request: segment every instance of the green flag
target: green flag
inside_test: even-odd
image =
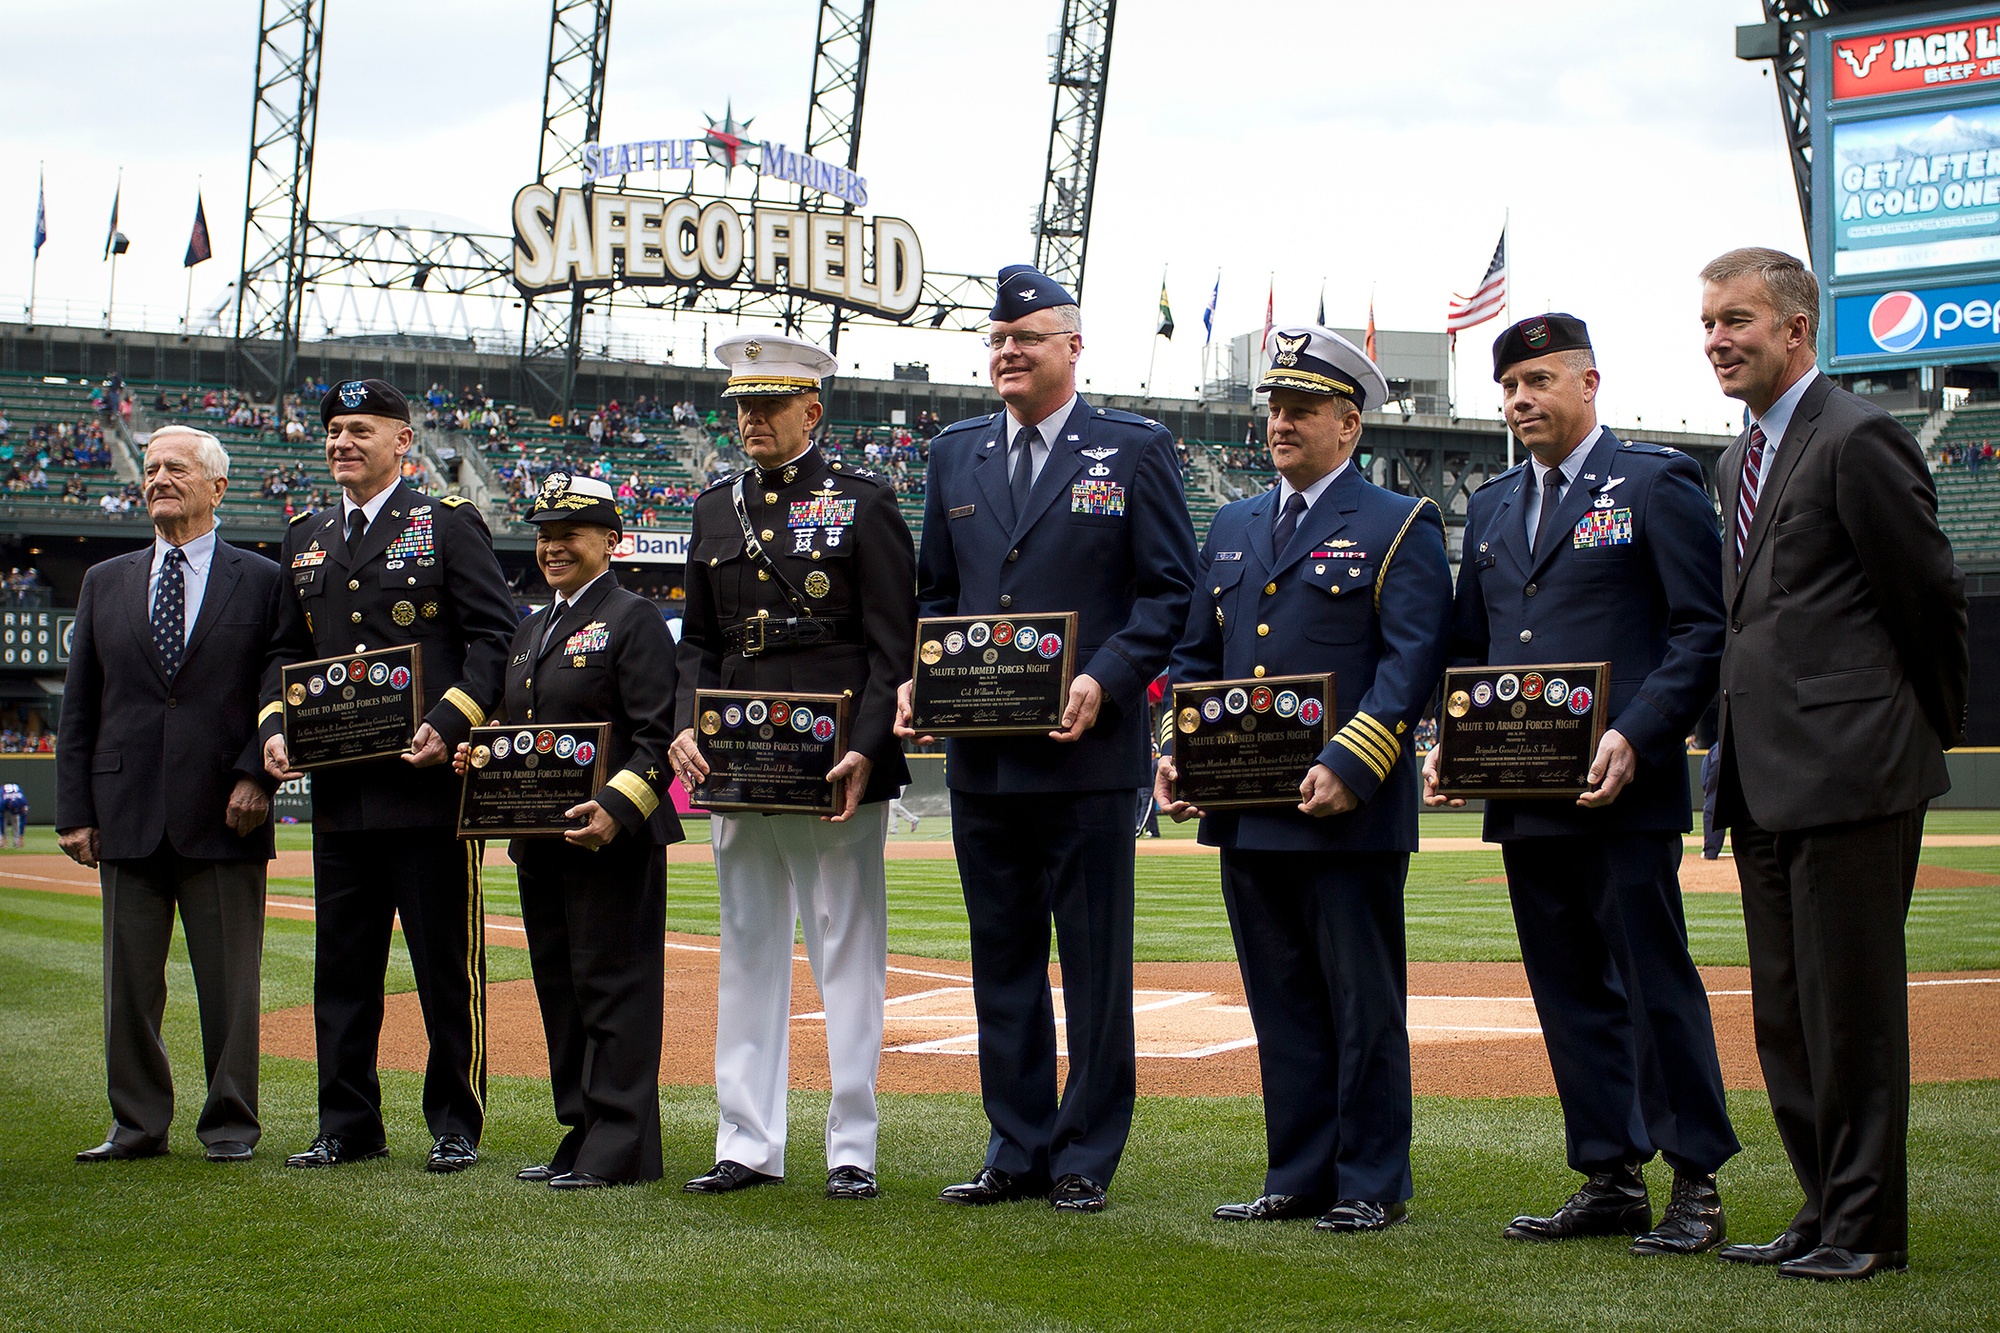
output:
[[[1166,283],[1163,277],[1158,306],[1158,325],[1156,331],[1157,335],[1168,339],[1172,338],[1175,328],[1174,320],[1170,307]]]

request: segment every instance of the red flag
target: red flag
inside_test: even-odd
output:
[[[1267,307],[1263,330],[1263,335],[1260,345],[1260,356],[1267,350],[1269,337],[1273,327],[1274,278],[1271,287],[1267,292]]]
[[[1376,326],[1371,297],[1365,334],[1364,352],[1371,361],[1377,360],[1377,353]]]

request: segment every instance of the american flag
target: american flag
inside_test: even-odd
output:
[[[1452,333],[1478,325],[1500,312],[1507,300],[1508,263],[1506,230],[1503,226],[1503,231],[1482,281],[1471,296],[1453,295],[1449,304],[1446,325],[1447,332]]]

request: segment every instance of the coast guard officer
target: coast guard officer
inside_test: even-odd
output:
[[[709,771],[695,744],[696,688],[846,693],[850,699],[849,750],[828,776],[843,786],[843,812],[830,819],[804,814],[719,814],[712,819],[721,916],[716,1072],[720,1116],[715,1166],[683,1187],[691,1193],[720,1193],[775,1181],[783,1175],[795,920],[800,925],[825,1014],[832,1095],[825,1138],[829,1198],[875,1198],[878,1119],[876,1100],[886,979],[886,893],[884,849],[891,800],[910,777],[894,727],[897,685],[907,679],[914,653],[914,546],[889,482],[871,472],[824,459],[810,439],[822,416],[819,383],[837,369],[835,359],[809,342],[769,333],[726,339],[714,353],[732,372],[723,394],[735,400],[743,445],[754,466],[704,491],[694,507],[673,758],[675,770],[690,788]]]
[[[1596,422],[1597,371],[1584,322],[1562,313],[1520,320],[1495,341],[1494,360],[1509,425],[1533,457],[1484,484],[1469,503],[1451,649],[1453,664],[1509,665],[1610,661],[1608,724],[1589,774],[1591,790],[1574,799],[1488,801],[1483,836],[1501,844],[1524,962],[1563,1107],[1569,1164],[1589,1180],[1549,1217],[1517,1216],[1505,1232],[1518,1240],[1551,1241],[1590,1235],[1633,1235],[1635,1255],[1688,1254],[1721,1245],[1726,1225],[1714,1173],[1740,1147],[1728,1121],[1707,996],[1688,951],[1678,875],[1692,812],[1683,743],[1716,690],[1724,626],[1717,520],[1695,461],[1671,449],[1620,440]],[[1671,1201],[1655,1228],[1641,1166],[1658,1151],[1675,1170]],[[1425,767],[1426,801],[1433,805],[1440,752],[1434,749]]]
[[[1267,1126],[1268,1168],[1261,1198],[1216,1209],[1221,1220],[1272,1220],[1319,1215],[1318,1230],[1380,1231],[1408,1216],[1412,1111],[1403,904],[1410,854],[1417,849],[1417,765],[1406,744],[1441,674],[1451,619],[1451,577],[1440,509],[1431,499],[1397,494],[1371,483],[1352,462],[1362,431],[1361,411],[1387,400],[1387,383],[1376,364],[1344,338],[1316,325],[1274,331],[1272,361],[1258,389],[1270,392],[1268,439],[1280,486],[1218,511],[1201,556],[1204,571],[1169,672],[1177,683],[1332,671],[1337,731],[1299,783],[1299,805],[1205,815],[1199,839],[1221,848],[1222,886],[1258,1044]],[[1199,812],[1175,796],[1172,716],[1162,727],[1156,800],[1179,821]]]
[[[338,383],[320,404],[329,470],[344,492],[339,506],[293,518],[279,560],[295,595],[284,598],[278,659],[265,675],[260,722],[265,768],[279,782],[294,778],[282,731],[279,667],[297,662],[406,644],[419,647],[424,714],[407,755],[320,769],[312,779],[316,926],[314,1008],[320,1082],[318,1134],[309,1149],[286,1159],[294,1167],[327,1167],[387,1154],[376,1062],[392,922],[399,920],[411,957],[429,1044],[422,1110],[434,1138],[426,1169],[450,1173],[473,1165],[483,1124],[485,1091],[485,971],[478,843],[454,837],[459,786],[448,764],[452,749],[500,701],[508,643],[519,620],[478,508],[459,497],[429,498],[399,480],[400,463],[413,441],[407,401],[392,385],[372,378]]]
[[[1197,552],[1171,437],[1157,422],[1091,404],[1075,392],[1075,365],[1083,345],[1076,299],[1049,277],[1019,264],[1001,270],[988,336],[990,374],[1006,410],[954,424],[931,442],[919,575],[919,612],[927,616],[1079,612],[1076,674],[1060,727],[1044,737],[956,738],[947,746],[954,838],[969,918],[982,1093],[992,1130],[983,1166],[972,1181],[944,1190],[947,1200],[977,1205],[1045,1195],[1058,1210],[1100,1210],[1129,1132],[1136,1086],[1132,993],[1134,882],[1133,792],[1151,779],[1148,685],[1162,670],[1186,620]],[[1052,918],[1062,966],[1069,1075],[1059,1102],[1056,1084],[1057,1045],[1047,963]],[[910,736],[911,699],[906,686],[898,708],[898,733]]]
[[[525,518],[537,527],[536,564],[556,595],[550,605],[521,622],[513,635],[500,720],[532,729],[545,724],[608,722],[602,764],[609,775],[595,797],[565,812],[578,825],[558,837],[516,837],[511,842],[535,987],[547,1042],[556,1117],[568,1130],[547,1163],[528,1166],[516,1178],[566,1191],[656,1180],[663,1174],[659,1097],[664,981],[665,847],[684,838],[671,801],[663,801],[676,686],[674,640],[654,602],[621,588],[608,566],[624,530],[611,488],[601,480],[552,473]],[[491,759],[462,742],[453,761],[458,772]],[[557,742],[554,758],[597,762]]]

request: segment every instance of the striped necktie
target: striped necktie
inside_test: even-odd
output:
[[[1740,567],[1758,502],[1766,454],[1766,438],[1760,426],[1753,423],[1750,430],[1749,441],[1741,472],[1735,529],[1735,552]]]

